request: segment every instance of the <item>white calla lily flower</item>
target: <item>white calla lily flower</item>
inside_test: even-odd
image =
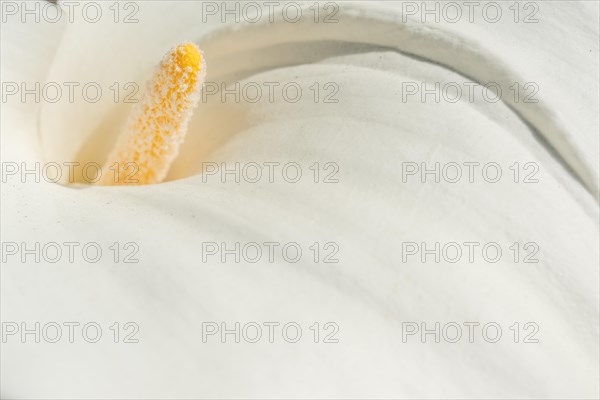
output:
[[[278,398],[301,397],[370,398],[596,398],[599,392],[598,53],[598,2],[537,2],[536,23],[516,23],[510,2],[500,2],[504,17],[497,23],[462,20],[457,23],[425,21],[403,2],[329,2],[315,19],[313,2],[295,3],[304,15],[297,22],[259,3],[263,14],[256,22],[220,15],[221,2],[146,1],[122,3],[98,3],[103,17],[93,23],[80,16],[84,5],[64,9],[60,22],[37,21],[3,5],[1,149],[2,163],[2,395],[11,398]],[[35,178],[36,172],[23,175],[23,167],[70,162],[103,164],[133,106],[123,98],[143,89],[159,59],[173,46],[188,40],[199,45],[207,59],[207,83],[179,153],[164,183],[141,186],[102,186]],[[21,83],[58,83],[64,95],[54,102],[21,93]],[[103,89],[98,101],[82,98],[82,87],[91,82]],[[281,90],[288,82],[303,90],[298,102],[292,93]],[[254,183],[256,164],[273,170]],[[75,82],[75,101],[70,101],[65,83]],[[59,262],[49,262],[56,246],[63,251]],[[457,87],[464,92],[459,101],[447,101]],[[465,98],[470,87],[485,97]],[[252,91],[262,87],[262,97],[256,101]],[[241,171],[222,174],[237,163]],[[448,91],[429,90],[437,82]],[[56,325],[63,335],[54,344]],[[463,335],[454,341],[457,325]],[[463,256],[454,263],[457,247]]]

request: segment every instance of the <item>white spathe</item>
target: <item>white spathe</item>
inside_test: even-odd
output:
[[[142,82],[163,53],[175,43],[193,39],[205,50],[209,82],[298,82],[305,88],[315,82],[339,84],[338,103],[314,103],[311,93],[300,101],[221,102],[216,95],[198,107],[182,152],[165,184],[140,187],[75,187],[12,180],[2,184],[2,241],[7,242],[99,242],[105,249],[113,243],[138,242],[140,264],[114,264],[109,254],[99,263],[22,263],[13,258],[1,267],[2,321],[96,321],[105,329],[115,321],[139,324],[138,344],[67,342],[2,344],[2,395],[9,397],[83,398],[306,397],[514,397],[593,398],[598,396],[598,35],[596,3],[554,2],[540,5],[537,24],[515,24],[508,18],[497,24],[404,22],[400,3],[341,3],[337,24],[291,23],[226,24],[201,22],[202,4],[194,2],[140,2],[139,23],[23,24],[13,21],[2,25],[2,81],[101,82],[104,88],[115,82]],[[99,103],[2,104],[2,161],[103,161],[129,108],[105,95]],[[338,184],[297,183],[225,184],[201,176],[202,162],[297,162],[305,167],[333,160],[340,168]],[[314,264],[309,253],[300,262],[202,263],[201,242],[258,242],[339,243],[338,264]],[[401,242],[470,242],[500,242],[505,250],[514,242],[539,244],[539,264],[515,264],[508,250],[499,263],[402,262]],[[483,181],[436,184],[402,180],[402,162],[498,162],[506,173],[514,162],[539,164],[538,184],[517,184],[506,178],[493,185]],[[417,96],[402,101],[402,84],[406,82],[437,82],[537,82],[539,103],[516,102],[509,91],[500,102],[421,102]],[[300,322],[304,338],[298,343],[202,343],[202,322]],[[402,322],[497,322],[505,329],[501,342],[421,343],[417,340],[402,343]],[[307,328],[316,321],[338,323],[340,344],[314,344]],[[537,322],[539,344],[512,343],[510,324]]]

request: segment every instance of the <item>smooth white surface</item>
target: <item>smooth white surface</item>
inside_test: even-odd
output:
[[[273,82],[338,82],[339,104],[273,102],[200,104],[180,156],[165,184],[142,187],[79,189],[47,183],[2,183],[2,241],[95,241],[104,245],[134,241],[140,244],[140,264],[44,264],[9,262],[2,266],[2,321],[98,321],[107,326],[114,321],[135,321],[140,325],[139,344],[88,343],[2,344],[2,394],[9,397],[181,398],[208,397],[512,397],[593,398],[598,396],[598,104],[598,3],[540,3],[539,24],[519,25],[506,18],[497,24],[441,24],[403,23],[399,4],[340,3],[339,23],[201,24],[199,3],[148,2],[141,5],[138,25],[74,24],[64,26],[2,24],[2,80],[141,82],[168,47],[186,39],[197,41],[207,55],[208,81]],[[94,104],[2,104],[2,161],[99,160],[106,154],[127,108],[107,100]],[[328,185],[309,183],[238,184],[202,183],[201,164],[205,162],[294,161],[304,165],[335,160],[340,166],[340,183]],[[201,343],[202,321],[296,321],[307,327],[317,320],[338,322],[340,343]],[[340,264],[286,263],[201,263],[200,242],[338,242]],[[504,328],[515,322],[535,321],[540,327],[538,344],[516,344],[507,338],[497,343],[402,343],[402,321],[497,322]],[[540,244],[539,264],[514,264],[509,253],[498,263],[402,263],[400,243],[417,242],[533,242]],[[539,183],[439,183],[401,182],[401,162],[498,162],[506,169],[516,161],[540,164]],[[511,95],[497,103],[402,102],[401,87],[408,80],[419,82],[536,82],[540,88],[537,105],[511,101]],[[539,141],[540,136],[556,151],[554,155]]]

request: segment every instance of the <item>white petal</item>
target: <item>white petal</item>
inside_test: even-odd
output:
[[[2,226],[4,242],[98,242],[106,253],[100,263],[21,264],[14,258],[2,267],[3,321],[97,321],[106,335],[100,343],[23,344],[13,341],[3,345],[2,387],[9,396],[180,397],[526,397],[592,397],[598,393],[598,209],[594,195],[597,170],[597,75],[597,29],[588,5],[554,2],[543,6],[536,27],[501,24],[484,31],[476,24],[404,24],[397,8],[342,4],[339,25],[294,24],[213,26],[199,23],[198,5],[186,2],[167,9],[141,4],[140,15],[153,16],[136,26],[82,26],[68,30],[50,77],[57,80],[142,82],[147,70],[173,41],[198,40],[207,55],[209,81],[272,82],[337,82],[339,103],[315,103],[310,95],[299,101],[222,102],[213,96],[197,110],[182,154],[171,173],[172,182],[142,187],[76,189],[52,184],[3,184]],[[55,160],[101,160],[126,107],[104,99],[97,104],[44,104],[42,124],[45,152]],[[539,104],[506,102],[491,103],[402,101],[402,82],[463,82],[535,81],[540,85]],[[402,162],[498,162],[506,175],[514,161],[539,164],[538,184],[515,184],[510,177],[492,185],[486,181],[426,184],[412,178],[403,183]],[[498,322],[505,331],[500,343],[402,343],[402,322]],[[298,322],[305,331],[301,343],[239,343],[202,342],[202,322]],[[507,252],[499,263],[403,262],[402,242],[467,242],[499,242]],[[301,262],[202,262],[202,242],[299,242],[306,253]],[[307,178],[296,184],[286,182],[225,184],[201,172],[204,162],[299,162]],[[139,323],[139,344],[113,344],[109,327],[114,321]],[[314,242],[338,242],[340,264],[313,263],[308,248]],[[338,163],[340,183],[314,184],[308,167],[316,161]],[[109,247],[113,243],[139,242],[139,264],[113,264]],[[539,344],[513,343],[509,325],[531,321],[540,325]],[[335,321],[340,327],[338,344],[312,343],[311,324]],[[508,248],[513,242],[539,244],[538,264],[514,263]],[[66,69],[75,54],[80,55],[76,68]],[[579,42],[560,40],[566,34]]]

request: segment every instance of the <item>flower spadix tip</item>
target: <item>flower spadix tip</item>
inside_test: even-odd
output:
[[[158,183],[164,180],[171,164],[178,154],[180,146],[184,139],[189,121],[200,97],[200,92],[206,73],[204,56],[195,43],[184,43],[174,47],[164,55],[141,99],[133,108],[125,128],[119,137],[102,170],[102,175],[97,184],[104,185],[138,185]]]

